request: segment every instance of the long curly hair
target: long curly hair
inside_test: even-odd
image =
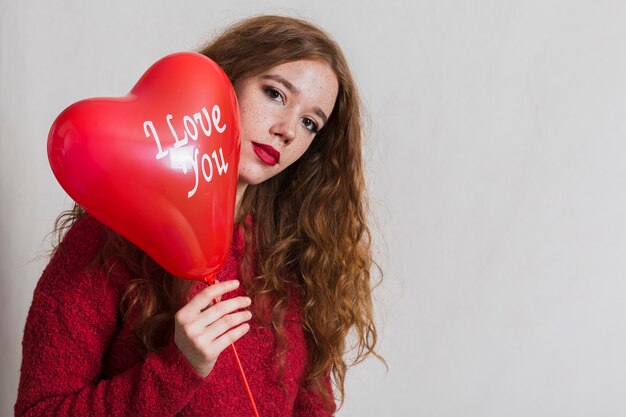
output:
[[[309,345],[309,364],[305,381],[331,402],[323,380],[331,375],[342,406],[347,366],[358,363],[371,354],[383,360],[375,351],[377,336],[373,310],[371,272],[377,266],[372,257],[370,231],[367,224],[368,211],[363,168],[361,105],[356,85],[341,49],[329,36],[313,24],[297,18],[278,16],[259,16],[243,20],[225,29],[199,52],[220,64],[233,83],[241,77],[255,75],[283,63],[304,59],[320,60],[327,63],[337,76],[339,87],[336,103],[327,123],[301,158],[281,173],[260,184],[248,186],[242,199],[238,218],[253,218],[252,222],[242,222],[247,250],[242,261],[242,276],[254,306],[272,306],[269,310],[253,309],[256,319],[273,330],[277,343],[277,360],[282,367],[285,342],[282,326],[290,291],[299,291],[303,300],[303,325]],[[111,231],[99,257],[102,263],[113,256],[124,261],[124,266],[134,277],[124,295],[121,306],[127,319],[132,318],[136,335],[146,351],[157,350],[173,335],[173,316],[185,301],[191,282],[173,278],[140,250]],[[61,230],[83,214],[79,206],[57,219],[57,230]],[[349,352],[353,353],[350,362],[344,356]]]

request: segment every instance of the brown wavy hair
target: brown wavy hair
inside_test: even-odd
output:
[[[324,379],[331,375],[343,404],[345,376],[348,366],[358,363],[371,354],[383,360],[374,350],[377,340],[373,311],[371,270],[378,267],[372,258],[362,154],[362,124],[359,94],[342,51],[329,36],[313,24],[297,18],[278,16],[259,16],[243,20],[225,29],[199,52],[220,64],[233,83],[242,77],[255,75],[283,63],[304,59],[320,60],[328,64],[337,76],[339,88],[335,106],[326,124],[300,159],[278,175],[260,184],[248,186],[241,202],[238,219],[252,217],[253,222],[242,222],[247,249],[242,264],[242,276],[254,306],[272,306],[268,309],[255,308],[253,312],[258,321],[272,329],[277,341],[277,359],[282,367],[286,342],[281,328],[291,290],[299,291],[303,300],[303,326],[308,338],[309,364],[305,381],[323,395],[332,407]],[[154,350],[165,344],[173,333],[173,315],[185,302],[190,282],[173,278],[136,247],[110,231],[109,238],[101,250],[100,261],[104,262],[112,256],[123,260],[124,266],[134,277],[126,291],[121,306],[127,319],[134,321],[135,332],[146,351]],[[76,208],[60,217],[56,229],[61,230],[82,214],[82,209]],[[350,351],[354,354],[348,363],[345,356]],[[353,344],[347,344],[351,331],[353,336]]]

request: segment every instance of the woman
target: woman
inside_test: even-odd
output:
[[[261,416],[277,415],[328,416],[336,409],[331,378],[342,401],[344,393],[346,338],[351,329],[356,336],[356,363],[373,352],[376,341],[370,282],[371,254],[366,215],[358,92],[339,47],[320,29],[303,20],[274,16],[261,16],[241,21],[226,30],[201,51],[224,69],[235,86],[241,113],[241,148],[235,232],[229,257],[217,275],[219,282],[209,287],[172,277],[141,251],[77,208],[60,217],[57,230],[69,228],[37,286],[25,328],[21,376],[15,415],[182,415],[231,416],[251,415],[251,409],[230,352],[220,353],[235,341]],[[211,300],[221,297],[221,302],[214,305]]]

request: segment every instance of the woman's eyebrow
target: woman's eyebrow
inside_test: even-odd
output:
[[[289,90],[294,94],[300,94],[301,92],[298,88],[291,83],[291,82],[279,75],[267,74],[266,74],[261,77],[264,79],[268,79],[273,80],[282,84]]]
[[[262,76],[262,79],[267,80],[272,80],[277,82],[283,85],[291,92],[296,95],[298,95],[302,92],[298,88],[289,81],[283,77],[279,75],[273,74],[266,74]],[[316,114],[322,119],[324,124],[326,124],[328,120],[328,116],[317,106],[313,108],[313,109]]]

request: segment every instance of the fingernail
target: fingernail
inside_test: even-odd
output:
[[[247,305],[250,305],[251,303],[251,298],[247,297],[245,297],[245,301]]]
[[[235,287],[239,286],[239,281],[237,280],[232,280],[231,284],[234,288]]]

